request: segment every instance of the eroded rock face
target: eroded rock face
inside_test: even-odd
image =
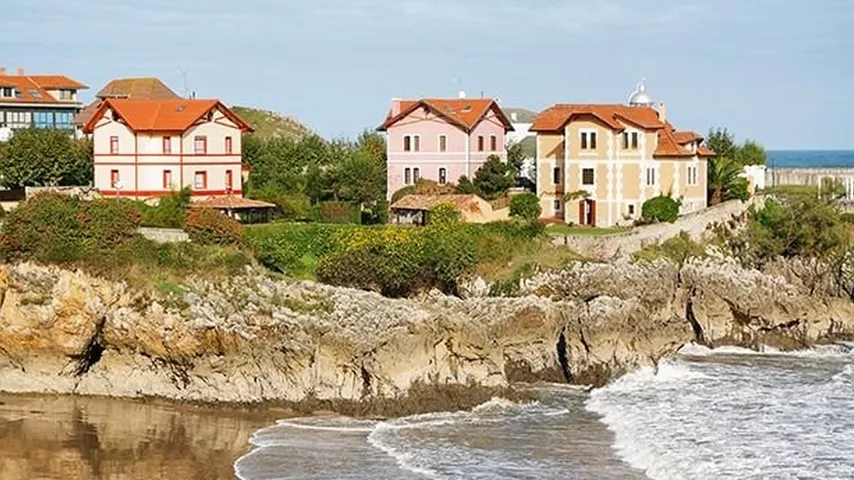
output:
[[[665,262],[650,264],[579,264],[563,272],[541,274],[523,283],[523,297],[458,299],[433,292],[419,299],[393,300],[368,292],[276,279],[260,269],[248,269],[244,275],[217,284],[199,280],[188,281],[186,295],[159,298],[81,273],[26,264],[2,267],[0,274],[0,390],[15,392],[56,392],[129,397],[156,396],[179,400],[246,402],[317,399],[359,400],[402,396],[415,384],[501,387],[517,381],[553,381],[599,385],[638,366],[654,364],[692,340],[711,346],[730,344],[749,346],[765,344],[791,348],[854,335],[854,303],[838,298],[812,296],[794,283],[719,259],[691,262],[681,267]]]

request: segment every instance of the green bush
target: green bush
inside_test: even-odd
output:
[[[536,220],[541,216],[542,212],[539,197],[532,193],[524,193],[512,197],[509,208],[512,217],[528,220]]]
[[[31,256],[41,261],[62,263],[80,258],[85,249],[85,237],[78,218],[79,202],[76,198],[55,193],[42,193],[20,203],[18,207],[9,213],[3,225],[2,245],[5,256]]]
[[[645,221],[653,221],[673,223],[677,220],[679,214],[680,202],[667,195],[660,195],[644,202],[642,209],[642,216]]]
[[[185,229],[192,241],[204,245],[236,245],[242,243],[243,237],[243,229],[239,222],[228,216],[212,209],[204,208],[193,208],[189,211],[185,224]]]
[[[161,197],[157,205],[152,206],[141,204],[140,208],[142,212],[142,225],[147,227],[166,228],[183,228],[191,198],[191,193],[189,187],[173,192],[169,196]]]
[[[98,248],[109,248],[133,237],[141,223],[142,216],[138,207],[133,201],[101,198],[86,202],[79,202],[77,218],[84,233],[84,237],[94,242]]]
[[[319,203],[319,210],[320,220],[325,223],[342,224],[360,224],[361,220],[361,206],[355,203],[347,202],[328,201]]]
[[[651,245],[633,254],[633,258],[637,261],[651,262],[662,258],[671,260],[681,265],[690,258],[705,256],[705,248],[700,244],[693,241],[687,233],[683,231],[676,237],[670,238],[659,244]]]
[[[450,225],[459,224],[461,220],[461,214],[453,204],[448,202],[442,202],[432,207],[429,212],[428,217],[428,223],[431,225]]]

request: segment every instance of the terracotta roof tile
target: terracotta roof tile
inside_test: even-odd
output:
[[[699,145],[697,151],[698,156],[703,157],[713,157],[716,155],[715,151],[708,147],[703,145]]]
[[[156,78],[125,78],[111,81],[96,94],[96,99],[75,116],[73,123],[79,125],[86,125],[106,98],[120,98],[153,100],[162,99],[176,99],[181,98],[160,80]]]
[[[468,194],[464,195],[408,195],[395,202],[390,208],[394,209],[409,210],[429,210],[438,205],[444,203],[449,203],[459,210],[467,212],[481,212],[480,203],[484,201],[474,194]]]
[[[77,102],[64,101],[60,101],[48,93],[47,89],[68,88],[74,88],[78,89],[87,88],[86,86],[65,77],[57,76],[39,76],[17,75],[0,75],[0,86],[15,88],[16,94],[13,98],[0,98],[0,102],[7,103],[66,103],[73,105]],[[71,82],[61,87],[57,83],[66,83]]]
[[[97,93],[95,97],[102,98],[160,99],[176,99],[181,97],[172,90],[160,80],[156,78],[124,78],[112,80]]]
[[[625,129],[625,124],[633,124],[645,129],[653,130],[662,128],[666,125],[659,120],[658,112],[650,107],[636,107],[614,104],[557,104],[542,112],[535,118],[531,131],[538,132],[553,132],[560,131],[573,117],[582,116],[592,116],[598,119],[614,130],[621,131]]]
[[[508,132],[512,130],[510,122],[496,102],[492,99],[444,99],[433,98],[417,100],[400,100],[400,113],[396,115],[389,114],[379,130],[383,131],[419,108],[425,108],[446,119],[450,122],[468,131],[474,129],[487,114],[491,110],[495,110]]]
[[[702,141],[704,137],[697,133],[692,131],[672,131],[673,135],[675,139],[680,145],[684,145],[692,142],[697,140]]]
[[[92,131],[95,123],[108,108],[114,110],[125,123],[134,131],[160,131],[183,132],[209,112],[217,107],[244,130],[251,130],[250,126],[243,121],[240,117],[217,100],[194,99],[148,100],[116,99],[106,99],[89,121],[84,129],[88,132]]]
[[[254,200],[236,196],[228,196],[224,197],[214,197],[207,199],[193,202],[188,206],[191,208],[208,208],[220,210],[260,209],[276,208],[276,205],[262,201]]]

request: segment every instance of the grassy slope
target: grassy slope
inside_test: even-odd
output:
[[[293,118],[282,115],[275,112],[252,108],[236,106],[232,108],[239,116],[254,128],[256,136],[263,139],[277,138],[302,137],[309,135],[313,133],[309,128]]]

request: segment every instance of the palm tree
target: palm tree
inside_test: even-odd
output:
[[[733,159],[726,157],[715,157],[709,160],[708,169],[708,186],[710,197],[709,201],[710,205],[715,205],[724,201],[726,197],[727,192],[733,191],[738,183],[743,182],[741,177],[742,169],[741,165]]]

